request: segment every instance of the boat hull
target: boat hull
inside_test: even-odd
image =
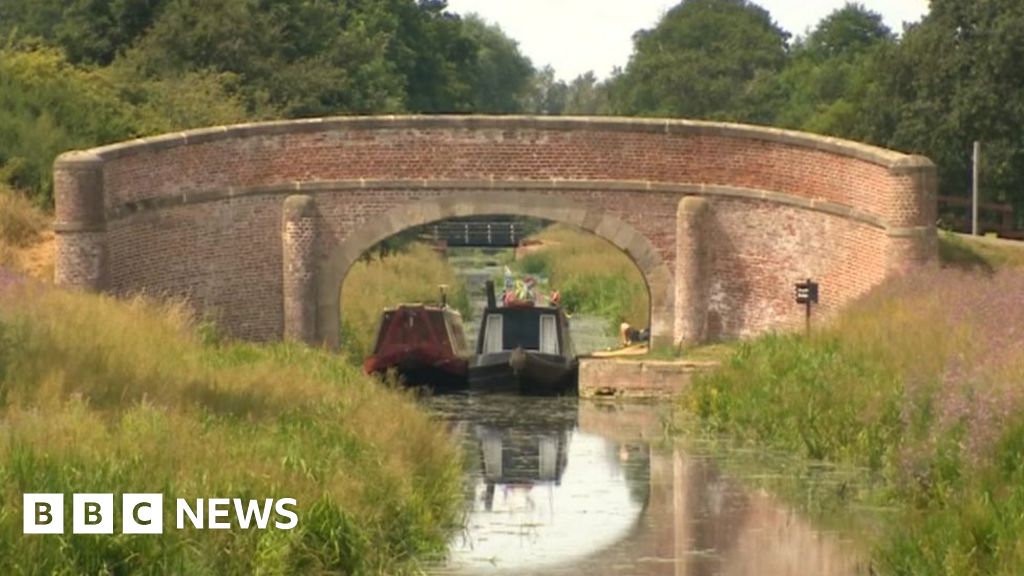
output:
[[[468,363],[467,359],[457,358],[441,360],[421,359],[419,354],[408,353],[395,358],[380,358],[372,357],[368,359],[365,365],[366,372],[384,376],[390,371],[396,372],[404,385],[417,387],[424,386],[437,390],[459,390],[467,388]]]
[[[571,394],[576,392],[578,379],[578,364],[574,359],[528,351],[517,350],[478,356],[470,367],[468,381],[470,389],[491,392],[507,392],[531,395],[550,395]]]

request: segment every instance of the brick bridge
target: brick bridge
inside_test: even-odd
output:
[[[803,310],[792,301],[792,283],[811,276],[822,283],[823,313],[831,313],[890,275],[935,257],[936,172],[929,160],[842,140],[762,127],[690,121],[605,118],[462,117],[456,116],[331,118],[213,127],[62,154],[54,168],[57,215],[57,284],[120,294],[142,292],[188,298],[199,311],[214,316],[230,335],[253,340],[293,339],[339,346],[339,292],[348,269],[365,250],[398,231],[451,217],[501,215],[537,217],[574,225],[609,240],[630,256],[645,277],[651,300],[651,329],[656,342],[696,341],[745,336],[800,324]]]

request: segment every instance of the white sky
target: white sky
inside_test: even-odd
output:
[[[591,69],[600,78],[607,77],[614,66],[625,66],[632,51],[632,34],[640,29],[653,27],[664,12],[679,1],[664,0],[448,0],[449,10],[462,14],[475,12],[489,22],[499,24],[506,34],[519,42],[520,49],[538,69],[550,63],[559,78],[569,80]],[[801,35],[825,16],[844,5],[847,0],[753,0],[768,10],[780,27],[795,35]],[[899,34],[902,24],[919,20],[927,11],[928,0],[859,0],[866,8],[882,14],[887,25]]]

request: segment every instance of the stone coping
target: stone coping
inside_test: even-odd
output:
[[[58,157],[55,166],[70,169],[74,164],[113,160],[137,154],[154,153],[183,146],[254,137],[355,130],[417,130],[438,129],[461,130],[523,130],[618,132],[711,136],[772,142],[840,155],[879,165],[895,171],[914,171],[935,166],[930,160],[849,140],[765,126],[680,119],[608,117],[449,115],[402,115],[398,116],[346,116],[263,122],[210,127],[143,138],[80,151],[67,152]]]
[[[876,228],[890,230],[890,226],[876,215],[833,202],[811,199],[784,193],[747,188],[702,184],[671,184],[640,181],[571,180],[374,180],[353,180],[323,181],[306,182],[296,181],[270,185],[225,188],[191,192],[119,204],[110,208],[106,216],[108,221],[116,221],[138,214],[169,208],[256,196],[343,192],[347,190],[440,190],[463,191],[471,190],[488,191],[504,190],[511,191],[548,191],[567,190],[649,192],[761,200],[805,209],[850,219]]]

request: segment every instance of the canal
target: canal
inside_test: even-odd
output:
[[[425,403],[450,426],[465,455],[466,526],[451,542],[447,561],[433,568],[432,574],[629,575],[845,575],[869,573],[856,545],[835,532],[820,529],[764,491],[747,489],[745,479],[722,472],[711,454],[691,454],[662,440],[660,407],[651,403],[601,403],[571,398],[556,399],[490,395],[453,395],[428,398]]]
[[[832,576],[870,573],[859,546],[833,531],[820,529],[765,491],[753,488],[741,474],[724,472],[715,453],[690,452],[665,438],[662,425],[666,405],[653,403],[605,403],[574,398],[539,398],[474,393],[426,397],[423,404],[448,426],[464,452],[465,526],[451,541],[447,559],[431,567],[431,574],[613,575],[809,575]],[[482,307],[482,291],[472,289],[503,270],[500,258],[461,257],[457,251],[450,258],[471,289],[474,311]],[[606,319],[574,316],[571,323],[578,350],[589,351],[615,345]],[[467,331],[476,336],[472,320]]]

